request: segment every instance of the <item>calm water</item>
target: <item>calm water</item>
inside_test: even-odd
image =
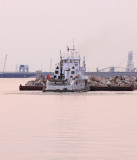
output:
[[[0,79],[0,160],[137,160],[137,92],[99,92],[77,93],[53,93],[31,92],[21,92],[17,89],[20,83],[24,84],[29,79]]]

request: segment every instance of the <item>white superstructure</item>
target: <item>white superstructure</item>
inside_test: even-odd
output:
[[[68,48],[68,56],[66,57],[62,57],[64,56],[60,55],[60,62],[56,67],[54,74],[54,77],[47,80],[47,84],[45,92],[46,91],[79,91],[83,91],[88,89],[87,84],[87,80],[85,76],[86,66],[85,61],[85,57],[83,58],[82,67],[81,64],[81,59],[77,52],[75,52],[75,48],[71,49]]]

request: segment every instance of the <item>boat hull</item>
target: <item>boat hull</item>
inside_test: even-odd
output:
[[[76,90],[43,90],[43,92],[64,92],[62,93],[67,92],[88,92],[89,90],[89,88],[84,88],[86,89]]]
[[[85,79],[81,80],[72,80],[71,82],[67,81],[63,82],[58,82],[58,84],[56,80],[56,82],[52,82],[48,80],[47,83],[46,89],[43,91],[48,92],[75,92],[88,91],[89,89],[87,85],[87,80]]]

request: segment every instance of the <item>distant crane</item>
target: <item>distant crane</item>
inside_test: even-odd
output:
[[[116,69],[121,69],[123,73],[124,72],[137,72],[137,68],[134,67],[133,55],[133,51],[129,51],[128,53],[128,57],[127,66],[125,67],[119,67],[120,64],[116,66],[107,67],[99,70],[97,67],[97,72],[122,72],[119,70],[116,71]]]
[[[6,54],[4,63],[3,70],[3,74],[5,72],[5,68],[7,59],[7,54]]]
[[[128,58],[126,70],[128,72],[134,72],[135,70],[133,59],[133,52],[131,51],[129,51],[128,56]]]

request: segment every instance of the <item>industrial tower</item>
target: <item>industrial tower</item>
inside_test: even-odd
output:
[[[133,59],[133,53],[134,52],[130,51],[128,53],[128,59],[127,63],[126,72],[134,72],[135,71]]]

